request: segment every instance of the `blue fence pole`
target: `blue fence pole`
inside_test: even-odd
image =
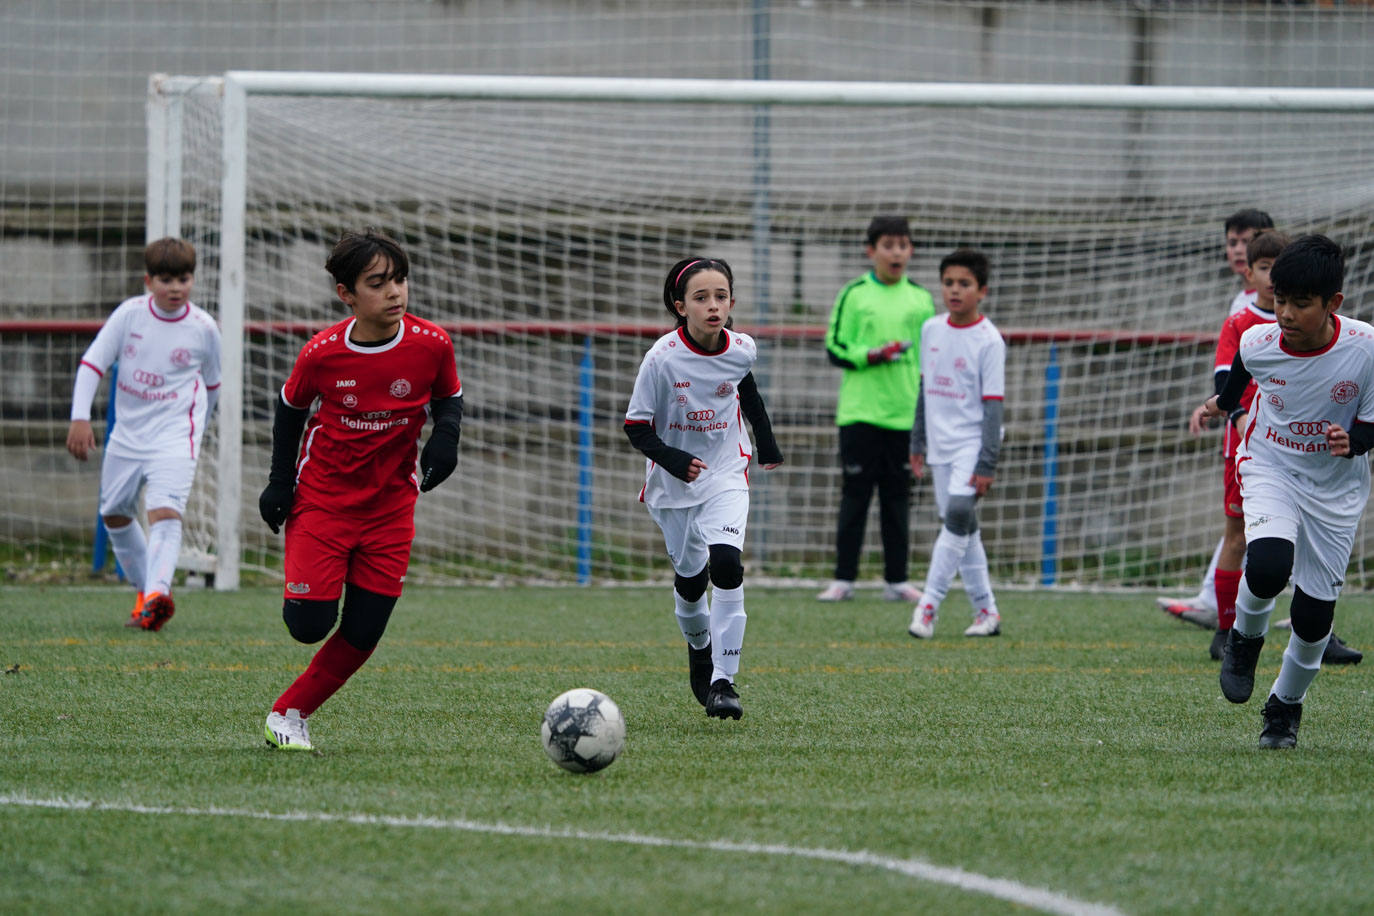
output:
[[[1051,344],[1045,375],[1044,444],[1044,512],[1042,526],[1041,584],[1053,585],[1057,578],[1057,419],[1059,392],[1060,370],[1056,345]]]
[[[579,585],[589,585],[591,580],[592,546],[592,514],[594,487],[593,444],[594,402],[593,394],[594,366],[591,335],[584,337],[584,345],[579,374],[579,459],[578,525],[577,544],[577,580]]]
[[[100,573],[105,566],[108,550],[108,534],[102,518],[97,510],[92,557],[92,573]],[[105,444],[107,445],[116,423],[115,400],[118,364],[116,363],[111,366],[109,373],[109,394],[106,418]],[[116,556],[115,561],[115,572],[120,581],[124,580],[124,573]]]

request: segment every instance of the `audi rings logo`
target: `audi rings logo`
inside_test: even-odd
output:
[[[134,380],[139,383],[151,387],[159,387],[163,385],[165,380],[162,375],[141,369],[134,371],[133,376]]]
[[[1329,421],[1325,420],[1317,421],[1294,421],[1287,424],[1289,430],[1295,435],[1308,436],[1321,436],[1325,434],[1329,426]]]
[[[687,419],[691,421],[702,422],[709,421],[714,419],[715,411],[711,409],[690,411],[686,415]]]

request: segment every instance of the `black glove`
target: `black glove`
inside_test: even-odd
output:
[[[290,482],[270,482],[259,497],[259,508],[261,516],[273,533],[278,533],[291,511],[294,499],[294,485]]]
[[[444,428],[436,428],[423,448],[420,458],[421,479],[420,484],[420,492],[427,492],[436,487],[450,476],[456,467],[458,458],[458,434]]]

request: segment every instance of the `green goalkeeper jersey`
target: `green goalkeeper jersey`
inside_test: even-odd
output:
[[[860,422],[895,430],[911,430],[919,387],[920,334],[923,323],[934,315],[933,299],[928,291],[905,277],[893,284],[883,284],[872,271],[846,285],[837,295],[824,342],[831,362],[843,369],[835,418],[838,427]],[[869,365],[867,358],[868,351],[894,341],[909,341],[912,345],[893,362]]]

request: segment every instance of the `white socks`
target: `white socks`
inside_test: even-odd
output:
[[[1236,618],[1233,627],[1239,635],[1253,638],[1266,635],[1270,616],[1275,604],[1274,598],[1262,600],[1253,595],[1249,589],[1246,579],[1243,575],[1239,585],[1236,603]]]
[[[959,573],[969,600],[975,612],[984,611],[996,615],[998,612],[991,585],[986,552],[981,537],[981,531],[977,530],[969,536],[969,544],[959,568]]]
[[[1307,690],[1319,671],[1324,650],[1331,637],[1330,633],[1317,642],[1308,642],[1302,639],[1295,632],[1290,634],[1288,645],[1283,655],[1280,672],[1269,693],[1286,703],[1302,703]]]
[[[1215,590],[1215,574],[1220,555],[1225,542],[1224,535],[1218,542],[1210,561],[1198,597],[1205,607],[1213,611],[1217,611],[1217,602]]]
[[[145,585],[141,590],[147,593],[155,592],[165,595],[170,594],[171,582],[175,572],[182,535],[182,522],[180,518],[170,518],[151,523],[147,545],[147,569]]]
[[[127,580],[140,592],[145,591],[148,550],[144,532],[138,521],[134,520],[124,527],[118,528],[107,527],[107,531],[113,551]]]
[[[972,535],[956,535],[947,528],[942,526],[932,550],[931,563],[926,579],[921,605],[931,604],[937,610],[947,594],[954,576],[964,561]],[[986,558],[984,554],[984,569],[986,569]]]
[[[730,589],[724,589],[712,586],[710,605],[710,624],[713,666],[712,682],[724,678],[732,683],[738,672],[746,623],[743,594],[743,585]]]
[[[684,638],[693,649],[702,649],[709,643],[711,635],[709,606],[704,593],[697,601],[688,603],[675,589],[674,594],[676,618]]]

